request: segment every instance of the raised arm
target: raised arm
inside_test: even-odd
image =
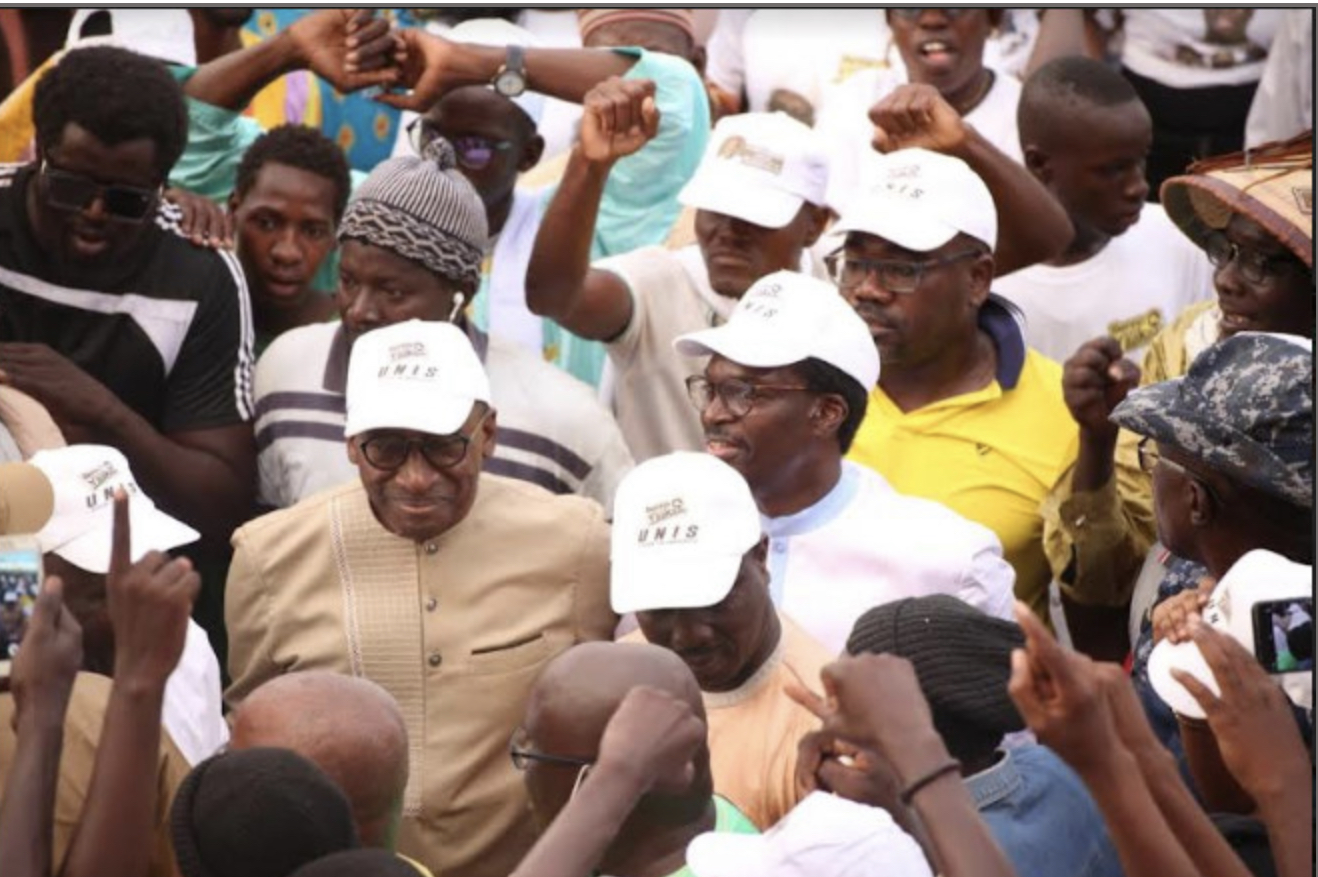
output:
[[[14,659],[12,682],[15,710],[16,743],[0,805],[0,858],[9,877],[48,877],[52,869],[52,840],[64,721],[73,683],[82,661],[82,633],[79,624],[62,601],[63,582],[54,577],[48,579],[37,599],[18,656]]]
[[[374,17],[370,10],[329,9],[311,12],[274,36],[248,47],[222,56],[198,68],[184,85],[184,91],[190,98],[236,112],[243,111],[258,92],[279,77],[298,69],[310,69],[345,93],[369,86],[393,84],[399,73],[393,65],[402,59],[401,46],[386,20]]]
[[[631,320],[633,304],[625,283],[614,273],[590,268],[592,240],[603,192],[614,163],[638,150],[658,134],[659,120],[652,82],[613,78],[598,85],[586,95],[578,143],[573,148],[564,176],[544,215],[529,262],[526,281],[527,304],[532,313],[552,319],[580,337],[607,341],[622,332]]]
[[[933,86],[907,83],[896,88],[869,111],[875,129],[872,147],[882,153],[919,146],[963,159],[983,180],[993,197],[1000,221],[994,254],[996,275],[1000,276],[1058,255],[1067,247],[1075,233],[1066,212],[1041,183],[1020,164],[996,148],[958,115]]]
[[[154,550],[132,564],[128,496],[120,489],[114,499],[114,527],[110,569],[106,584],[108,609],[115,638],[114,679],[86,802],[60,877],[143,877],[150,869],[157,815],[162,713],[165,686],[182,653],[191,609],[201,583],[187,558],[172,559]]]

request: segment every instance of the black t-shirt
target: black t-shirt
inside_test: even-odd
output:
[[[34,173],[31,166],[0,165],[0,341],[45,343],[107,386],[116,396],[164,434],[220,427],[250,420],[253,354],[250,304],[242,270],[233,254],[196,247],[177,231],[178,209],[165,204],[134,257],[108,268],[94,290],[54,284],[48,259],[33,239],[24,204],[26,188]]]

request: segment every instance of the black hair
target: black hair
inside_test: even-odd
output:
[[[333,141],[317,130],[297,124],[284,124],[271,129],[256,140],[248,149],[241,160],[236,174],[235,193],[239,199],[246,195],[255,183],[261,169],[268,163],[280,163],[324,178],[335,184],[334,215],[336,224],[342,219],[351,191],[351,181],[348,163],[342,149]]]
[[[187,141],[188,119],[182,90],[163,63],[121,48],[100,45],[69,52],[35,84],[33,115],[39,147],[46,150],[59,143],[68,124],[77,124],[110,147],[134,140],[147,139],[155,145],[155,167],[159,180],[163,182],[183,152]]]
[[[795,366],[808,388],[814,392],[841,395],[848,407],[848,414],[839,427],[837,435],[842,454],[848,453],[867,410],[868,392],[856,379],[835,366],[816,358],[808,358]]]
[[[1085,106],[1105,108],[1141,100],[1127,78],[1103,63],[1083,56],[1066,56],[1051,61],[1034,72],[1024,84],[1017,109],[1017,121],[1022,141],[1039,139],[1041,132],[1056,130],[1055,125],[1066,125],[1066,120],[1057,117],[1059,106]]]

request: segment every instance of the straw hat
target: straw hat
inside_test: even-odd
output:
[[[1224,229],[1233,214],[1240,213],[1259,223],[1309,267],[1313,268],[1312,203],[1314,138],[1311,130],[1289,140],[1269,144],[1244,152],[1206,159],[1192,164],[1186,175],[1169,178],[1161,187],[1161,201],[1168,215],[1187,236],[1202,248],[1209,233]]]

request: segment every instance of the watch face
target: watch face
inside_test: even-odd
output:
[[[507,97],[516,97],[523,93],[526,88],[525,77],[517,71],[505,69],[498,74],[493,83],[495,89],[498,93]]]

